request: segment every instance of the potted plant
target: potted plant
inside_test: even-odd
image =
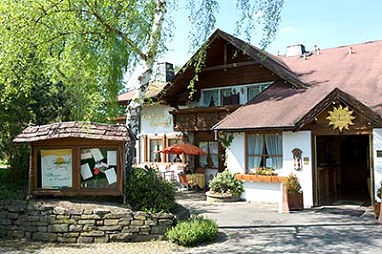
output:
[[[291,173],[287,178],[286,183],[287,199],[289,210],[303,210],[303,193],[301,189],[301,186],[297,177],[295,174]]]
[[[374,204],[374,208],[375,218],[378,219],[380,214],[381,201],[382,193],[382,182],[381,182],[376,194],[379,199],[379,201],[376,201]]]
[[[231,202],[240,200],[240,195],[244,190],[243,185],[241,181],[236,179],[227,169],[221,173],[218,173],[216,177],[215,177],[210,181],[209,186],[210,190],[206,193],[207,201],[218,202]]]

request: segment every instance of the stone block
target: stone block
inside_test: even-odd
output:
[[[70,216],[68,215],[56,215],[56,219],[59,220],[66,220],[70,219]]]
[[[80,219],[86,220],[93,219],[100,219],[101,217],[99,215],[95,214],[84,214],[80,216]]]
[[[94,210],[86,209],[83,211],[83,214],[87,214],[88,215],[92,214],[92,211]]]
[[[62,207],[56,207],[53,209],[53,213],[57,215],[62,215],[66,213],[67,211],[68,210]]]
[[[38,232],[47,232],[48,231],[48,227],[46,226],[38,226],[37,229]]]
[[[82,231],[84,226],[83,225],[79,225],[75,224],[76,225],[69,225],[69,230],[67,231],[72,232],[78,232]]]
[[[83,237],[97,237],[104,236],[105,234],[105,232],[101,231],[90,231],[88,232],[82,232],[81,235]]]
[[[98,226],[103,226],[104,224],[104,220],[103,219],[99,219],[95,221],[95,225]]]
[[[114,234],[110,235],[110,242],[126,242],[130,241],[133,237],[133,234],[131,233],[120,233],[118,234]]]
[[[138,233],[139,231],[139,226],[126,226],[128,227],[124,227],[121,232],[124,233]]]
[[[173,219],[174,217],[174,215],[170,213],[166,213],[162,212],[161,213],[157,213],[152,215],[153,218],[160,219]]]
[[[105,215],[104,218],[107,219],[114,219],[129,218],[133,218],[133,214],[130,212],[122,212],[118,213],[110,213]]]
[[[120,225],[112,225],[108,226],[99,226],[98,229],[104,231],[118,231],[122,230],[122,226]]]
[[[147,217],[148,219],[148,214],[144,212],[140,211],[136,211],[138,212],[135,212],[133,216],[135,220],[146,220]]]
[[[150,234],[165,234],[167,231],[169,227],[165,226],[154,226],[155,227],[152,227],[150,232],[152,233]]]
[[[77,221],[78,224],[85,225],[83,224],[95,225],[95,220],[83,220],[81,219]]]
[[[12,221],[10,219],[0,218],[0,225],[12,225]]]
[[[67,214],[70,215],[78,215],[78,216],[82,215],[84,210],[82,209],[68,209]]]
[[[25,209],[26,211],[27,203],[26,201],[15,200],[10,203],[10,204],[7,208],[8,211],[11,212],[23,212]]]
[[[57,235],[54,233],[35,232],[32,236],[32,240],[35,240],[49,242],[53,242],[57,241]]]
[[[104,215],[109,214],[112,212],[108,209],[98,208],[94,209],[93,209],[92,213],[101,217],[106,216]]]
[[[25,225],[26,226],[21,226],[20,229],[27,232],[37,232],[38,230],[37,226],[33,226]]]
[[[96,226],[88,224],[86,224],[85,226],[84,224],[83,231],[89,232],[87,231],[90,231],[97,229],[96,228]]]
[[[92,243],[94,242],[94,238],[92,237],[86,237],[80,236],[77,241],[79,243]]]
[[[117,219],[105,219],[104,221],[104,225],[106,226],[113,225],[118,225],[119,220]]]
[[[63,233],[63,237],[66,238],[76,238],[81,234],[78,232],[70,232],[68,233]]]
[[[121,218],[118,223],[118,224],[122,226],[126,226],[131,224],[131,220],[128,218]]]
[[[34,215],[29,215],[28,217],[27,215],[26,221],[31,222],[37,222],[41,220],[40,218],[42,217]]]
[[[8,231],[7,235],[8,233],[8,237],[9,236],[15,239],[21,239],[25,238],[25,232],[23,231]]]
[[[131,220],[131,225],[134,226],[140,226],[144,225],[145,221],[141,220],[133,220],[132,222]]]
[[[25,238],[26,240],[30,240],[32,236],[32,232],[25,232]]]
[[[64,232],[68,232],[69,228],[69,225],[67,224],[52,224],[54,225],[49,225],[48,228],[48,232],[57,233]]]
[[[105,237],[94,237],[94,243],[107,243],[108,241],[108,237],[107,236]]]
[[[161,225],[168,226],[172,226],[174,223],[174,221],[170,219],[159,219],[158,224]]]
[[[158,221],[150,219],[148,219],[145,221],[145,225],[153,226],[157,225]]]
[[[8,214],[7,212],[6,218],[11,219],[17,219],[19,215],[18,213],[9,212]]]

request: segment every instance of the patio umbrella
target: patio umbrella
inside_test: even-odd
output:
[[[183,144],[175,144],[170,146],[163,149],[162,150],[161,152],[167,154],[177,154],[196,155],[206,155],[207,153],[202,150],[198,147],[194,145],[186,143],[181,143]]]

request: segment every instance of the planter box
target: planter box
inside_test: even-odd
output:
[[[287,193],[287,199],[289,210],[293,211],[294,210],[303,210],[304,207],[303,202],[303,193]]]
[[[211,193],[209,190],[207,193],[206,191],[207,202],[235,202],[240,200],[240,196],[234,196],[225,194],[215,193]]]

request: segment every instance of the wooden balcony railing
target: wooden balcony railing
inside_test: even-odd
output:
[[[237,109],[241,105],[227,105],[223,106],[204,108],[195,108],[175,110],[170,112],[173,116],[174,130],[179,131],[209,131],[211,128],[213,126],[228,115]]]

